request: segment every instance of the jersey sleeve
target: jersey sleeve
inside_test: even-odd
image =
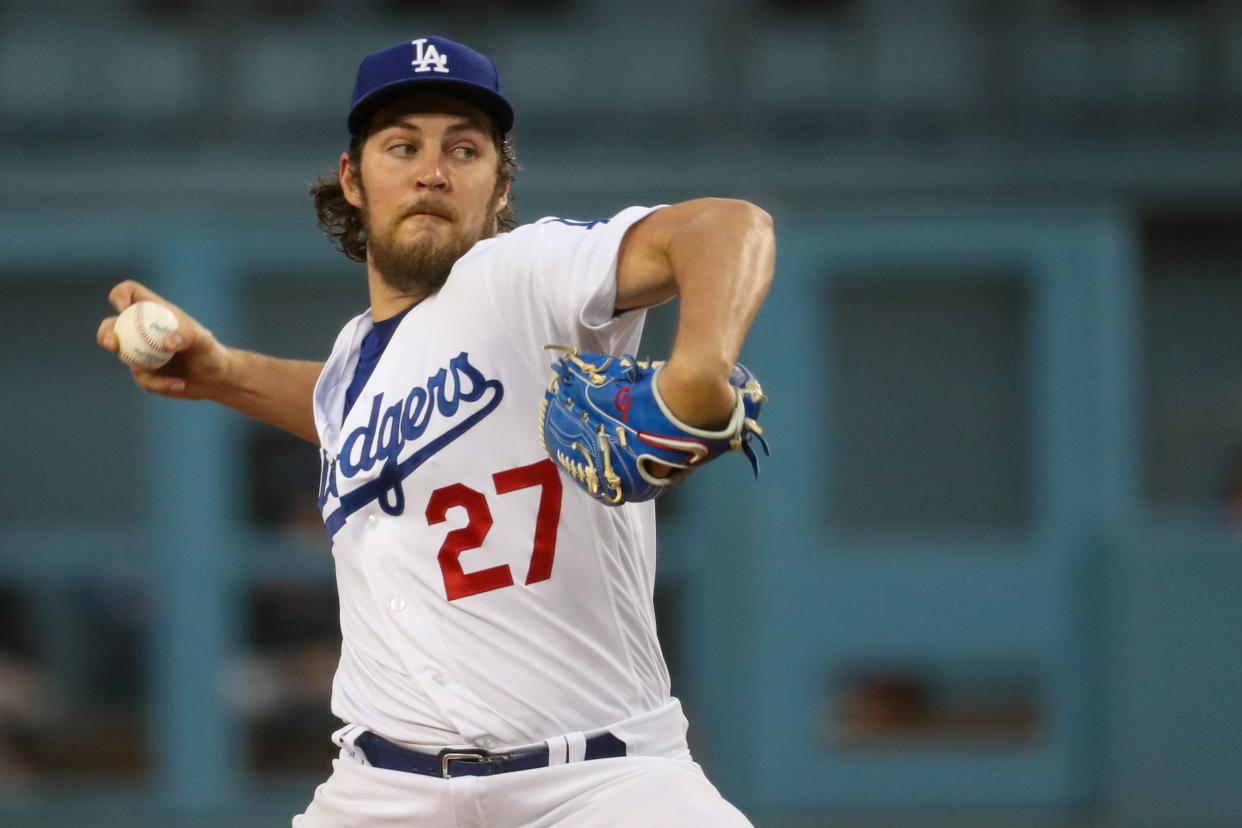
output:
[[[501,237],[485,252],[486,287],[497,310],[516,339],[538,349],[547,344],[574,346],[584,350],[613,352],[636,349],[645,314],[641,309],[619,313],[615,312],[617,261],[620,244],[629,228],[659,207],[630,207],[609,219],[578,221],[547,217]]]

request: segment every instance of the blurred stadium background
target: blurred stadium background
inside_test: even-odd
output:
[[[1242,823],[1242,324],[1242,4],[1228,0],[707,0],[673,3],[650,0],[366,0],[5,0],[0,3],[0,350],[4,374],[0,515],[0,826],[286,825],[329,771],[328,687],[338,644],[330,554],[315,512],[316,452],[226,411],[144,397],[92,340],[110,284],[134,276],[187,307],[226,341],[287,356],[323,358],[340,324],[367,304],[361,270],[333,251],[314,227],[307,186],[336,163],[354,70],[361,55],[417,34],[441,33],[492,54],[518,113],[518,218],[607,216],[624,206],[715,194],[753,199],[777,218],[778,277],[743,357],[765,379],[773,454],[756,486],[741,462],[724,461],[663,501],[660,626],[697,755],[722,790],[764,826],[874,825],[1229,826]],[[649,353],[668,347],[668,309],[650,324]]]

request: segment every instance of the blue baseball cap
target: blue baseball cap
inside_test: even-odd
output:
[[[454,41],[435,36],[426,36],[365,56],[359,67],[347,122],[351,137],[364,129],[371,115],[381,106],[399,97],[416,92],[438,92],[462,98],[484,110],[503,134],[510,132],[514,119],[513,109],[501,92],[496,67],[490,58]]]

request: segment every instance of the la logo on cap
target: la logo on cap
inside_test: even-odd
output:
[[[411,64],[414,68],[415,73],[433,71],[439,73],[449,73],[447,66],[447,55],[442,55],[434,44],[426,45],[426,38],[421,38],[411,42],[416,48],[416,58]]]

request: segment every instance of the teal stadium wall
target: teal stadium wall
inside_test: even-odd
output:
[[[342,322],[367,304],[360,272],[316,234],[304,190],[340,151],[340,117],[356,57],[416,27],[478,43],[495,54],[519,112],[519,216],[599,217],[625,206],[710,194],[752,198],[775,215],[779,248],[776,282],[743,354],[770,394],[763,421],[773,449],[756,484],[741,459],[729,457],[662,501],[659,621],[696,754],[720,788],[764,826],[890,823],[1230,826],[1241,809],[1241,542],[1227,492],[1242,445],[1242,329],[1233,320],[1242,295],[1242,13],[1230,3],[1173,4],[836,2],[828,3],[693,2],[651,24],[651,4],[541,2],[472,16],[436,5],[423,21],[396,3],[366,3],[352,16],[313,3],[155,12],[156,4],[72,4],[67,23],[34,3],[0,2],[0,257],[4,456],[0,480],[0,825],[275,824],[301,807],[327,772],[327,691],[291,696],[284,669],[322,677],[334,610],[327,544],[305,517],[314,489],[269,501],[314,474],[314,455],[227,411],[142,396],[92,340],[109,285],[134,276],[192,310],[224,340],[286,356],[323,357]],[[672,308],[653,311],[645,348],[667,349]],[[281,742],[323,764],[285,759]],[[295,704],[301,728],[271,711]],[[549,33],[568,19],[577,37]]]

